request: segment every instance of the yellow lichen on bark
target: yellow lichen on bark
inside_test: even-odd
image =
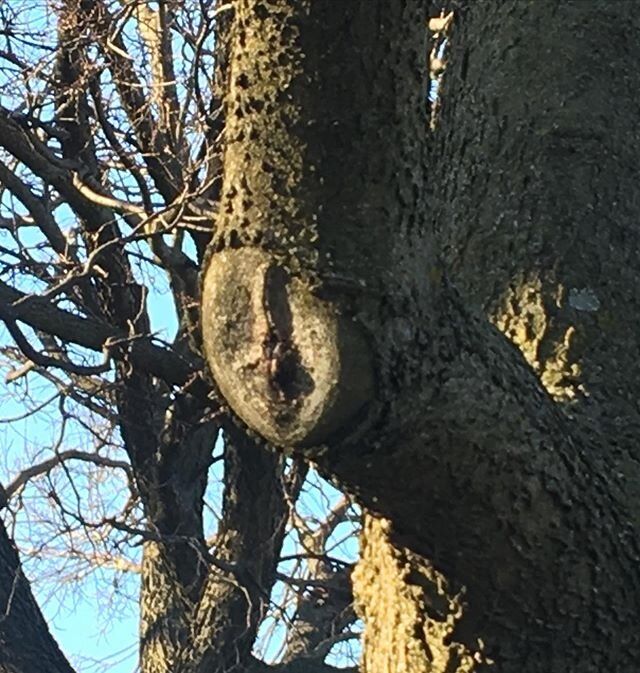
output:
[[[480,655],[451,640],[454,628],[463,611],[463,597],[450,591],[443,576],[422,558],[390,542],[390,525],[388,521],[365,515],[361,540],[361,558],[353,574],[354,593],[358,611],[364,622],[362,673],[471,673]]]
[[[579,382],[581,368],[579,358],[573,345],[576,334],[576,325],[559,319],[560,310],[567,300],[565,288],[558,284],[553,293],[544,289],[542,280],[535,276],[519,282],[514,282],[506,293],[498,309],[492,312],[489,316],[498,329],[518,347],[549,393],[557,399],[563,401],[570,401],[584,391]]]

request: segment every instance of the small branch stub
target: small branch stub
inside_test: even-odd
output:
[[[203,337],[207,361],[217,383],[231,408],[248,426],[276,445],[308,445],[321,443],[335,433],[352,431],[346,425],[373,397],[373,377],[370,350],[358,323],[341,315],[335,305],[319,298],[304,279],[292,275],[267,252],[261,249],[245,247],[238,249],[227,249],[213,255],[204,279],[202,306]]]

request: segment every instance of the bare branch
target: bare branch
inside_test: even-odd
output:
[[[183,189],[182,168],[177,156],[170,151],[173,144],[151,113],[149,104],[144,95],[142,86],[122,38],[121,32],[105,4],[101,1],[91,3],[81,2],[82,9],[91,23],[98,43],[109,60],[113,79],[134,132],[149,172],[156,186],[167,204],[172,202]]]
[[[47,473],[65,461],[74,460],[78,460],[91,463],[97,466],[122,469],[130,475],[131,473],[131,466],[126,462],[109,458],[98,454],[86,452],[78,450],[67,450],[57,454],[51,458],[38,464],[21,471],[4,489],[5,500],[9,500],[13,496],[27,484],[30,480]]]
[[[53,357],[36,351],[30,344],[14,320],[4,315],[3,307],[0,304],[0,317],[4,322],[7,329],[18,346],[27,358],[35,364],[41,367],[57,367],[67,372],[85,376],[103,373],[110,369],[108,350],[108,346],[106,343],[105,360],[104,364],[93,366],[88,366],[76,365],[63,356],[61,352]]]
[[[48,302],[21,292],[0,281],[0,305],[5,316],[24,322],[34,328],[53,335],[67,342],[74,343],[89,349],[100,352],[106,347],[113,347],[112,356],[117,359],[128,359],[141,370],[157,376],[170,385],[182,386],[195,379],[203,369],[203,365],[196,355],[185,356],[177,356],[172,350],[154,345],[149,335],[141,335],[133,337],[96,318],[84,318],[58,308]],[[30,303],[15,305],[29,297]]]
[[[168,137],[172,138],[175,155],[179,157],[184,155],[183,140],[180,136],[179,121],[179,115],[180,109],[176,87],[176,80],[173,63],[172,30],[174,21],[172,10],[168,2],[160,1],[157,9],[152,9],[144,2],[139,2],[136,7],[138,19],[138,28],[145,42],[151,57],[152,74],[151,91],[151,101],[158,110],[160,126]]]
[[[35,196],[26,184],[19,179],[15,172],[9,169],[4,163],[0,161],[0,183],[9,189],[22,203],[27,209],[33,220],[32,226],[37,226],[44,234],[54,250],[61,255],[69,254],[67,241],[43,200]]]

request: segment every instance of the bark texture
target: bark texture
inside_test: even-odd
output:
[[[390,522],[366,515],[361,538],[361,554],[354,576],[354,590],[357,596],[360,614],[365,624],[361,670],[367,672],[384,671],[388,673],[469,673],[482,659],[481,644],[472,651],[460,643],[451,644],[451,637],[464,609],[464,591],[460,586],[456,592],[442,574],[437,571],[429,561],[394,541]]]
[[[337,13],[332,3],[255,2],[240,2],[246,35],[283,35],[282,50],[257,49],[249,74],[232,94],[238,109],[225,160],[222,216],[204,281],[204,330],[208,361],[221,385],[237,371],[248,381],[226,397],[237,414],[271,441],[315,461],[323,471],[393,523],[392,544],[424,557],[453,586],[464,586],[464,609],[447,641],[449,650],[474,652],[477,671],[496,665],[502,672],[631,671],[640,657],[637,621],[640,584],[634,502],[627,478],[636,472],[632,457],[618,470],[607,447],[620,445],[613,421],[599,425],[599,413],[571,414],[545,391],[531,364],[480,313],[481,306],[508,299],[514,310],[491,313],[504,330],[527,334],[521,345],[546,338],[547,384],[555,393],[553,369],[584,360],[584,372],[599,371],[636,342],[635,330],[619,336],[615,326],[630,310],[636,316],[635,273],[626,269],[618,286],[604,260],[627,257],[637,248],[630,222],[637,191],[622,144],[612,168],[630,180],[621,190],[598,183],[601,155],[606,164],[634,115],[632,69],[635,28],[620,15],[625,4],[569,2],[560,10],[551,3],[484,3],[461,8],[449,82],[455,105],[443,103],[441,124],[431,148],[429,190],[422,172],[427,124],[423,102],[426,49],[421,3],[353,2]],[[539,334],[518,316],[524,302],[548,306],[551,297],[571,320]],[[595,272],[613,292],[612,352],[594,322]],[[552,274],[577,264],[563,291],[544,295],[545,273],[526,291],[528,268],[545,267],[547,250]],[[241,356],[226,346],[218,325],[231,324],[240,295],[247,324],[239,338]],[[336,415],[331,410],[348,383],[356,385],[353,406]],[[313,359],[315,332],[331,352],[329,372]],[[601,56],[614,50],[622,80],[608,79]],[[596,242],[588,233],[599,229],[598,207],[612,224]],[[277,310],[270,307],[270,273],[278,275]],[[283,106],[272,106],[268,87],[278,88]],[[603,359],[582,351],[594,338]],[[562,355],[577,332],[581,350]],[[521,71],[527,84],[522,96],[514,96]],[[533,53],[551,63],[551,70],[537,68]],[[439,240],[445,253],[441,264],[435,250]],[[624,381],[622,368],[613,389],[619,390]],[[592,92],[603,106],[588,104]]]
[[[639,22],[625,13],[630,3],[569,2],[559,11],[544,1],[529,9],[519,4],[492,6],[463,13],[453,41],[440,127],[434,145],[434,155],[445,157],[433,193],[438,206],[435,220],[448,268],[460,291],[473,303],[483,308],[496,324],[517,345],[550,391],[585,430],[598,434],[599,454],[617,458],[628,477],[637,471],[639,418],[636,350],[639,314],[640,242],[635,220],[638,204],[636,155],[639,141],[633,120],[637,115],[640,78],[630,65],[638,56]],[[491,29],[497,40],[488,42],[479,38]],[[511,95],[516,85],[521,89],[518,96]]]
[[[93,27],[152,181],[169,209],[186,184],[170,106],[155,126],[114,18],[101,2],[68,1],[61,11],[56,110],[65,132],[53,153],[4,110],[0,116],[0,140],[5,150],[57,192],[77,217],[86,249],[105,272],[79,288],[84,318],[0,284],[1,317],[9,324],[17,320],[114,358],[117,417],[145,515],[140,663],[143,673],[328,673],[319,636],[334,633],[336,611],[311,635],[303,629],[291,646],[292,659],[271,667],[251,657],[251,648],[274,581],[287,509],[281,456],[264,448],[254,435],[311,462],[370,509],[355,587],[367,625],[363,669],[368,673],[463,672],[538,673],[634,673],[640,661],[640,615],[638,339],[640,294],[637,157],[640,23],[624,0],[457,2],[438,126],[432,136],[425,102],[428,51],[423,0],[236,0],[230,20],[222,184],[210,184],[220,208],[202,282],[202,329],[207,362],[239,425],[228,427],[223,516],[213,554],[203,538],[203,493],[218,422],[211,417],[210,385],[197,375],[199,360],[151,344],[144,292],[127,258],[112,201],[85,197],[101,180],[85,94],[84,36]],[[70,672],[33,601],[14,548],[2,528],[0,541],[0,670],[10,673]],[[192,307],[198,298],[194,265],[181,258],[178,265],[152,230],[154,254],[168,266],[186,342],[199,345]],[[175,94],[168,40],[153,26],[164,14],[164,3],[143,15],[155,80]],[[36,221],[44,207],[34,196],[25,200]],[[54,231],[48,235],[53,250],[64,245]],[[84,183],[73,163],[81,156]],[[5,187],[21,189],[3,172]]]
[[[385,5],[359,2],[347,3],[337,13],[333,2],[241,2],[237,6],[238,22],[233,51],[227,120],[224,178],[220,212],[204,283],[202,320],[210,366],[223,393],[244,419],[275,444],[318,443],[348,425],[358,425],[373,397],[372,338],[376,338],[380,313],[404,310],[384,303],[390,285],[412,289],[411,272],[427,258],[416,213],[422,210],[422,144],[414,140],[424,134],[425,30],[420,3]],[[413,28],[400,45],[393,42],[407,25]],[[361,245],[364,238],[368,243],[364,256]]]

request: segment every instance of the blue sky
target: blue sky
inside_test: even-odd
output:
[[[32,581],[33,590],[54,635],[78,672],[109,671],[113,673],[132,673],[137,670],[137,646],[138,614],[137,607],[138,577],[135,573],[125,574],[108,569],[101,569],[84,576],[88,567],[55,556],[59,546],[51,540],[53,525],[51,521],[43,523],[49,516],[51,505],[43,494],[52,485],[59,487],[62,494],[69,494],[65,472],[59,469],[52,474],[51,482],[41,479],[32,487],[25,489],[23,507],[17,510],[16,526],[13,531],[21,549],[25,550],[42,545],[42,553],[23,555],[26,573]],[[34,415],[24,418],[25,407],[18,394],[14,397],[9,385],[2,393],[2,419],[19,419],[0,423],[0,445],[4,448],[0,470],[0,481],[8,483],[31,456],[42,459],[51,455],[49,451],[57,436],[56,405],[50,405]],[[301,500],[301,511],[320,520],[326,512],[328,503],[335,503],[342,495],[313,475],[310,487]],[[171,305],[166,294],[150,295],[151,311],[156,314],[156,327],[168,337],[173,329]],[[333,535],[336,547],[331,554],[352,561],[357,554],[357,543],[350,534],[353,524],[341,524]],[[221,462],[210,470],[210,497],[212,502],[218,500],[221,493]],[[276,656],[285,630],[280,624],[266,647],[267,657]],[[59,450],[82,447],[83,437],[81,432],[71,432]],[[347,663],[342,653],[358,647],[353,643],[342,645],[332,658],[335,664]],[[48,394],[46,387],[31,386],[32,402],[46,399]],[[284,554],[299,552],[293,539],[288,540]],[[102,495],[112,489],[116,500],[117,485],[105,484]],[[80,491],[84,483],[82,474],[73,478]],[[7,334],[0,330],[0,343],[6,343]],[[139,560],[139,547],[130,557]],[[212,530],[215,525],[211,516],[207,524]],[[82,576],[74,580],[79,565]],[[272,624],[264,624],[264,635]],[[162,326],[162,315],[168,321]],[[14,518],[4,516],[11,523]]]

